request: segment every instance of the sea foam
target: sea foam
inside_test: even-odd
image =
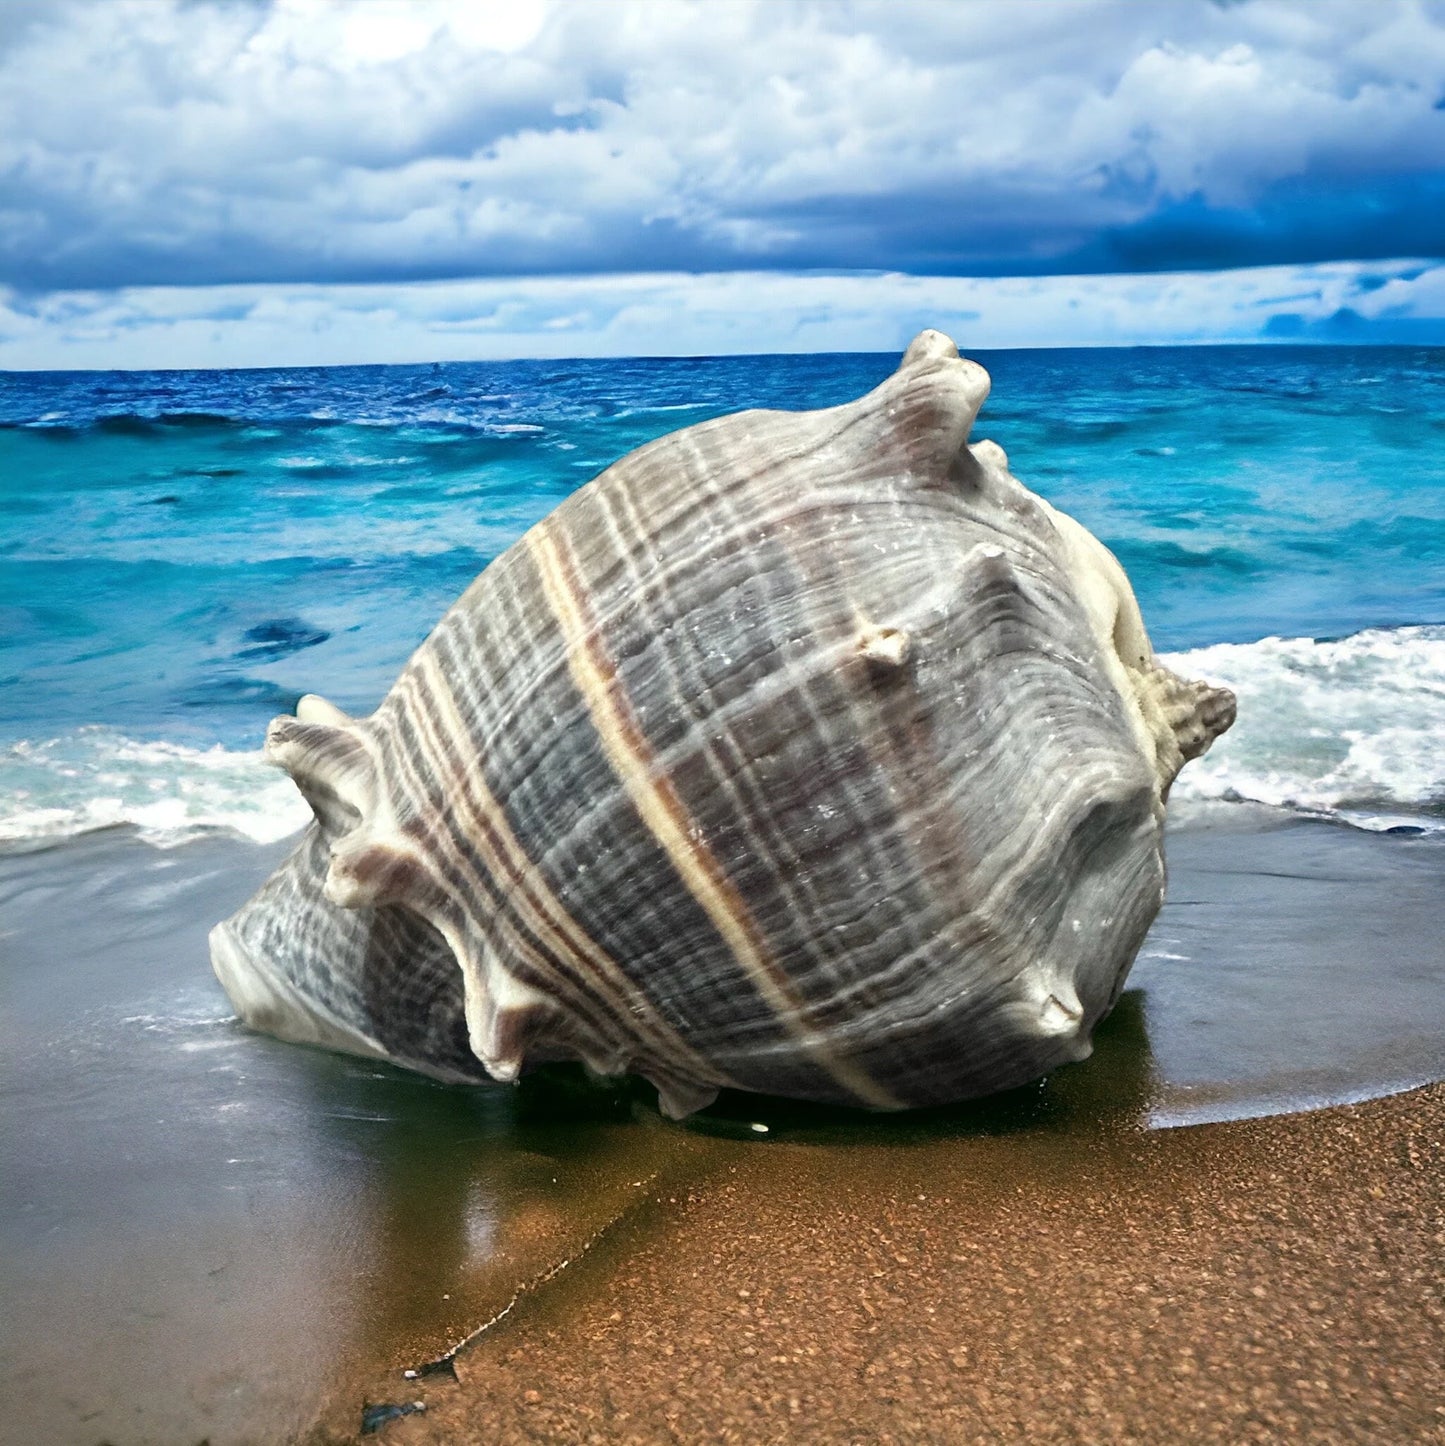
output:
[[[218,746],[202,749],[166,741],[140,741],[103,727],[87,727],[65,736],[37,742],[21,741],[0,750],[0,841],[11,842],[63,837],[117,825],[133,825],[150,842],[164,846],[183,842],[201,832],[224,829],[263,843],[282,838],[306,824],[311,812],[289,779],[264,763],[260,751],[231,751]]]
[[[1238,719],[1233,729],[1180,775],[1173,797],[1188,800],[1248,800],[1277,807],[1335,816],[1364,827],[1379,828],[1411,824],[1433,830],[1445,827],[1445,625],[1367,630],[1339,640],[1270,637],[1251,644],[1218,644],[1168,656],[1165,661],[1183,675],[1229,686],[1239,698]]]

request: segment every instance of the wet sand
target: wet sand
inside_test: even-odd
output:
[[[427,1410],[382,1427],[387,1443],[628,1442],[1423,1442],[1445,1440],[1445,1088],[1433,1086],[1407,1096],[1310,1114],[1154,1132],[1102,1130],[1082,1154],[1077,1136],[987,1137],[916,1150],[861,1143],[844,1155],[799,1144],[740,1148],[722,1170],[687,1191],[656,1192],[611,1244],[509,1316],[456,1361],[456,1381],[419,1383]]]
[[[1373,1095],[1445,1076],[1444,844],[1312,824],[1270,825],[1237,811],[1171,835],[1171,896],[1092,1059],[1023,1092],[956,1109],[882,1118],[734,1095],[683,1128],[661,1120],[645,1087],[601,1088],[564,1069],[498,1089],[450,1089],[385,1067],[277,1043],[237,1027],[208,969],[204,934],[263,878],[278,853],[215,837],[162,853],[118,831],[0,861],[0,1291],[0,1442],[233,1442],[353,1439],[367,1407],[427,1400],[427,1416],[369,1417],[385,1440],[428,1439],[799,1439],[928,1440],[1042,1438],[1051,1413],[1083,1436],[1160,1438],[1149,1412],[1197,1411],[1196,1439],[1221,1421],[1226,1439],[1249,1439],[1245,1409],[1302,1411],[1319,1394],[1307,1439],[1423,1439],[1439,1396],[1440,1324],[1420,1303],[1439,1296],[1440,1222],[1438,1092],[1289,1120],[1158,1129]],[[453,1370],[404,1378],[457,1349]]]
[[[576,1071],[530,1081],[527,1089],[452,1089],[376,1063],[289,1046],[240,1028],[209,969],[205,931],[251,892],[282,852],[216,837],[161,853],[118,831],[0,860],[0,1260],[0,1441],[14,1446],[292,1441],[332,1405],[351,1421],[365,1375],[438,1354],[508,1302],[518,1286],[582,1246],[654,1181],[686,1167],[710,1142],[678,1134],[627,1092],[594,1088]]]

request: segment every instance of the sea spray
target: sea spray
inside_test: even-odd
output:
[[[260,751],[238,752],[215,746],[203,750],[173,742],[136,740],[99,726],[40,742],[22,741],[0,750],[0,842],[53,839],[118,825],[131,825],[149,841],[161,846],[181,843],[203,831],[226,830],[260,842],[272,842],[302,827],[311,813],[289,780],[264,764]]]

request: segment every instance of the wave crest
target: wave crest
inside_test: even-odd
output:
[[[0,751],[0,842],[64,837],[116,825],[130,825],[152,843],[172,846],[205,831],[225,829],[263,843],[279,839],[305,825],[311,813],[289,779],[264,763],[260,752],[229,751],[219,745],[203,750],[170,741],[139,741],[104,727],[87,727],[62,737],[39,742],[21,741]]]
[[[1366,827],[1388,827],[1406,821],[1435,829],[1445,817],[1445,625],[1366,630],[1339,640],[1270,637],[1252,644],[1216,644],[1163,658],[1177,672],[1231,687],[1239,699],[1238,722],[1204,757],[1190,764],[1179,777],[1174,797],[1192,800],[1245,800],[1311,813],[1334,815]]]

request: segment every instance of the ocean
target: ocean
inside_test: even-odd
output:
[[[410,653],[477,571],[579,484],[637,445],[676,428],[743,407],[809,408],[846,401],[882,379],[896,359],[883,354],[183,372],[5,374],[0,393],[0,839],[22,840],[129,822],[160,843],[223,827],[265,840],[291,832],[306,816],[289,783],[258,762],[266,721],[312,690],[355,712],[375,706]],[[1019,478],[1088,526],[1122,559],[1158,649],[1241,694],[1240,724],[1180,781],[1180,798],[1250,799],[1379,826],[1441,827],[1445,807],[1445,351],[1403,348],[1222,347],[980,353],[995,385],[975,431],[1003,445]]]
[[[1021,1153],[1063,1140],[1068,1168],[1087,1173],[1110,1121],[1124,1132],[1355,1100],[1445,1076],[1440,911],[1445,899],[1445,348],[1220,347],[978,353],[994,384],[973,434],[1004,446],[1017,477],[1102,537],[1127,567],[1156,647],[1178,670],[1237,690],[1238,724],[1180,777],[1170,802],[1170,896],[1091,1059],[1005,1100],[912,1118],[841,1116],[743,1096],[682,1127],[663,1123],[646,1094],[544,1076],[519,1089],[447,1087],[380,1065],[286,1045],[239,1028],[209,969],[204,936],[273,869],[309,813],[289,781],[260,760],[265,724],[307,691],[366,713],[474,574],[580,484],[638,444],[740,407],[811,408],[853,399],[891,372],[896,355],[832,355],[187,372],[0,374],[0,1183],[1,1439],[67,1442],[294,1439],[324,1416],[336,1432],[358,1429],[364,1402],[409,1401],[422,1387],[398,1373],[444,1354],[585,1252],[649,1190],[683,1189],[745,1148],[786,1148],[804,1172],[863,1138],[957,1163],[975,1135],[1007,1134]]]

